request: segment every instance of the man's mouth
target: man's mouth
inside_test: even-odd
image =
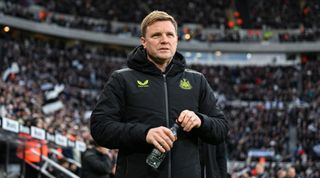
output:
[[[170,49],[168,48],[161,48],[158,50],[162,51],[166,51]]]

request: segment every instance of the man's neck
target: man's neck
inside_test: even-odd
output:
[[[153,60],[148,57],[148,60],[152,62],[154,64],[155,64],[156,67],[164,73],[165,72],[167,67],[170,63],[172,60],[172,59],[169,60],[162,64],[161,63],[157,63]]]
[[[160,69],[163,74],[166,70],[166,66],[167,67],[169,63],[159,64],[158,64],[154,62],[153,62],[156,66],[156,67]]]

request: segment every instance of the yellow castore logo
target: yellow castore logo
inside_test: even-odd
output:
[[[149,80],[146,80],[142,82],[143,81],[137,80],[137,86],[140,87],[149,87]]]
[[[180,88],[187,90],[191,90],[192,88],[192,86],[188,80],[184,78],[185,79],[180,80],[180,86],[179,84]]]

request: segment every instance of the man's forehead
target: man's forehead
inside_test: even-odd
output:
[[[155,31],[168,32],[175,32],[176,30],[172,22],[170,21],[157,21],[153,23],[148,26],[147,26],[146,30],[147,28],[147,32],[151,29]]]

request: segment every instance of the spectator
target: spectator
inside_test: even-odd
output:
[[[287,174],[286,172],[287,178],[298,178],[298,177],[296,173],[296,169],[293,167],[289,167],[287,170]]]
[[[286,178],[286,170],[282,169],[279,169],[277,172],[277,178]]]
[[[81,161],[82,163],[81,174],[81,178],[108,178],[112,177],[112,171],[113,167],[112,162],[112,158],[110,154],[110,150],[106,148],[100,146],[95,143],[93,143],[93,148],[88,149],[83,153]]]
[[[256,177],[259,178],[269,178],[269,174],[268,176],[267,172],[265,172],[265,168],[263,164],[262,163],[258,163],[255,168],[256,173]]]

